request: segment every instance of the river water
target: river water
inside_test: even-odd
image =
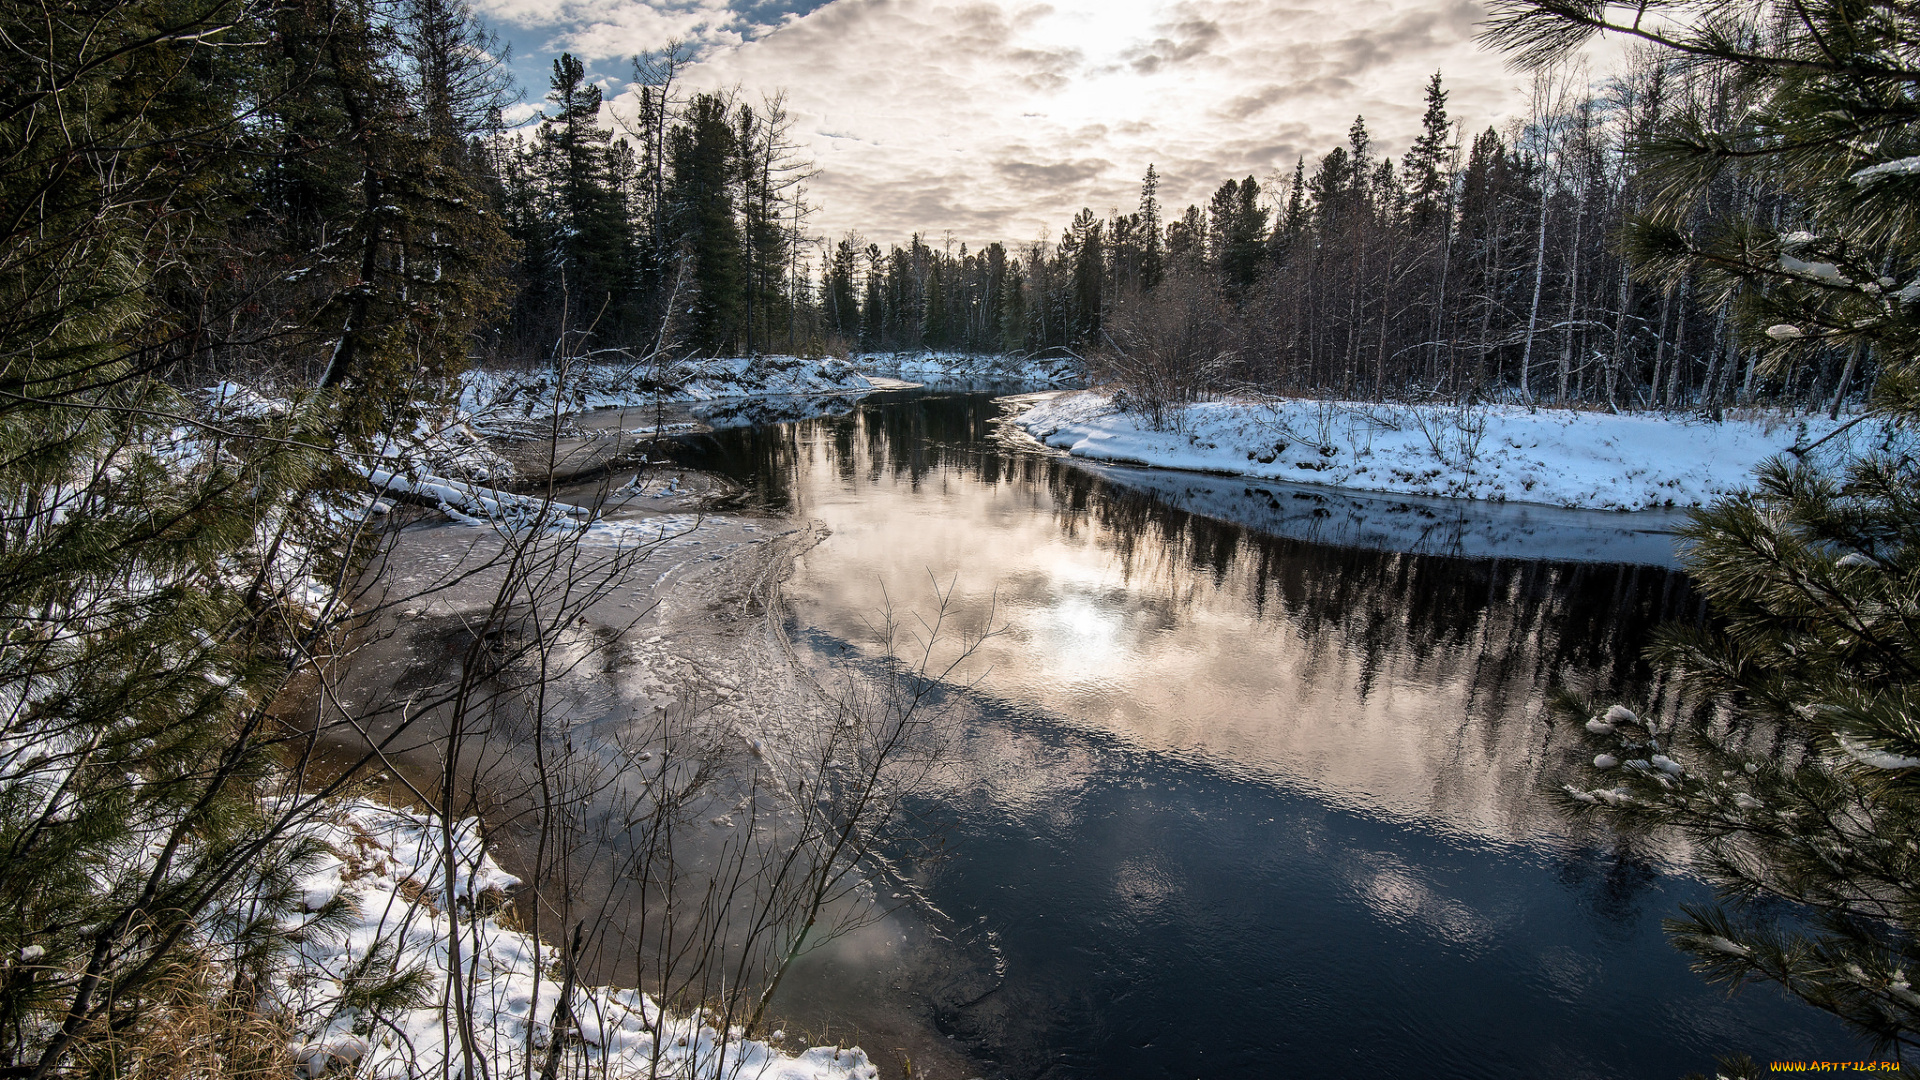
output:
[[[1557,684],[1613,696],[1646,692],[1651,674],[1637,658],[1658,624],[1702,618],[1702,604],[1673,564],[1671,519],[1347,496],[1180,473],[1088,467],[1039,448],[1000,421],[1008,408],[986,393],[880,394],[846,415],[688,438],[683,461],[730,476],[758,508],[825,522],[832,536],[805,555],[789,589],[792,637],[816,658],[873,655],[870,627],[883,607],[926,618],[946,590],[949,616],[936,651],[992,625],[946,697],[957,736],[952,763],[918,805],[947,857],[907,863],[903,908],[880,925],[811,953],[782,990],[781,1007],[821,1032],[859,1034],[874,1015],[948,1046],[977,1075],[1017,1077],[1382,1076],[1467,1077],[1660,1077],[1711,1069],[1715,1054],[1831,1059],[1862,1056],[1840,1026],[1762,986],[1731,997],[1700,982],[1661,937],[1660,920],[1710,892],[1657,853],[1568,827],[1544,793],[1578,748],[1551,724],[1543,703]]]

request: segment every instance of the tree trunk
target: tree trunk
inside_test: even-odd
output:
[[[1544,279],[1544,261],[1550,197],[1543,163],[1543,173],[1537,234],[1533,289],[1520,373],[1520,393],[1523,400],[1531,405],[1530,373]]]
[[[1839,378],[1829,410],[1829,419],[1837,420],[1841,407],[1860,362],[1866,357],[1867,345],[1864,339],[1857,342],[1850,354]]]
[[[1607,403],[1610,410],[1618,412],[1616,395],[1619,376],[1624,360],[1625,329],[1632,303],[1630,264],[1622,260],[1613,343],[1604,375]]]

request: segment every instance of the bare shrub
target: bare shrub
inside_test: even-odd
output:
[[[1114,311],[1104,335],[1107,345],[1088,359],[1093,380],[1113,387],[1120,405],[1145,417],[1154,430],[1166,430],[1179,424],[1182,406],[1201,400],[1217,389],[1237,350],[1226,304],[1210,284],[1190,277],[1175,277]]]

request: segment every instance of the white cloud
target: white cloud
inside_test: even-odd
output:
[[[489,16],[555,26],[553,42],[593,59],[646,51],[675,36],[698,38],[703,58],[685,73],[689,89],[740,88],[748,101],[784,88],[797,137],[821,168],[810,189],[823,210],[815,226],[833,235],[854,227],[883,243],[949,230],[973,242],[1055,236],[1079,207],[1131,209],[1149,161],[1166,177],[1161,196],[1171,211],[1201,201],[1228,176],[1270,176],[1343,142],[1354,114],[1365,114],[1379,150],[1398,154],[1417,132],[1426,77],[1440,68],[1452,93],[1450,111],[1476,128],[1499,121],[1520,102],[1515,77],[1471,40],[1484,11],[1478,0],[834,0],[805,14],[755,23],[717,0],[643,4],[628,0],[563,0],[554,8],[525,0],[483,0]]]
[[[535,104],[523,102],[508,107],[502,111],[502,120],[507,126],[516,128],[523,125],[541,114],[541,108]]]
[[[743,21],[727,0],[486,0],[476,0],[475,9],[486,18],[515,28],[545,31],[544,47],[551,52],[568,51],[588,61],[620,58],[648,51],[669,40],[682,39],[724,47],[737,46],[745,39],[739,31]]]

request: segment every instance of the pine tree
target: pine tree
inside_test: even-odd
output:
[[[1207,257],[1208,224],[1206,214],[1199,206],[1190,204],[1178,221],[1170,222],[1166,227],[1168,255],[1171,272],[1186,275],[1199,273]]]
[[[1407,186],[1409,223],[1415,233],[1423,233],[1441,224],[1449,210],[1448,199],[1452,178],[1448,169],[1450,125],[1446,109],[1447,92],[1442,88],[1440,72],[1435,72],[1426,88],[1426,109],[1422,123],[1422,132],[1403,160],[1403,178]]]
[[[1284,262],[1290,255],[1294,247],[1306,233],[1311,223],[1307,197],[1303,157],[1298,159],[1288,190],[1288,197],[1279,220],[1269,238],[1270,253],[1275,264]]]
[[[1084,208],[1076,216],[1060,243],[1059,256],[1065,266],[1070,285],[1065,301],[1065,324],[1068,329],[1067,344],[1082,344],[1098,341],[1105,311],[1104,281],[1105,277],[1105,238],[1103,225],[1089,209]]]
[[[850,233],[837,242],[828,272],[826,301],[830,328],[836,333],[857,341],[860,335],[861,314],[855,287],[859,256],[865,247],[856,234]]]
[[[554,110],[542,120],[536,147],[558,237],[557,264],[565,286],[566,332],[592,329],[606,337],[619,334],[635,263],[633,237],[620,189],[629,182],[634,169],[631,151],[612,142],[612,128],[600,126],[601,88],[586,80],[584,64],[576,57],[564,53],[553,62],[548,101]]]
[[[869,243],[864,252],[867,268],[865,283],[864,301],[861,308],[860,340],[863,349],[874,350],[882,347],[886,326],[885,287],[886,281],[885,260],[878,244]]]
[[[718,94],[699,94],[690,101],[684,123],[674,128],[670,138],[671,196],[682,251],[691,264],[690,278],[694,292],[688,340],[694,347],[712,352],[732,346],[744,301],[743,246],[734,206],[736,146],[736,132],[727,100]]]
[[[1659,721],[1621,709],[1575,711],[1592,738],[1600,784],[1567,786],[1570,810],[1606,813],[1622,827],[1680,831],[1694,838],[1722,902],[1688,909],[1667,928],[1707,978],[1732,984],[1764,980],[1846,1020],[1883,1050],[1911,1056],[1920,1040],[1920,999],[1910,982],[1920,967],[1920,847],[1920,623],[1920,462],[1898,441],[1823,466],[1814,454],[1766,466],[1753,493],[1725,499],[1695,517],[1686,561],[1718,617],[1712,629],[1671,631],[1654,654],[1670,675],[1715,714],[1704,728]],[[1602,31],[1643,39],[1744,89],[1743,106],[1717,125],[1683,117],[1659,127],[1635,155],[1653,196],[1629,238],[1644,271],[1670,284],[1696,274],[1719,304],[1741,296],[1736,318],[1751,340],[1769,342],[1776,365],[1796,351],[1866,349],[1876,366],[1870,412],[1895,426],[1920,420],[1914,294],[1920,293],[1919,182],[1910,168],[1920,147],[1920,17],[1909,6],[1845,1],[1669,5],[1659,25],[1611,22],[1608,8],[1563,0],[1507,0],[1496,5],[1488,38],[1528,64],[1547,65]],[[1731,168],[1792,193],[1798,212],[1779,231],[1754,220],[1703,235],[1689,228],[1698,199]],[[1770,900],[1791,901],[1811,918],[1790,922]]]
[[[1260,190],[1256,180],[1250,176],[1239,182],[1229,180],[1214,194],[1210,207],[1210,248],[1220,286],[1225,295],[1236,300],[1243,300],[1254,283],[1260,269],[1269,211],[1259,203]]]
[[[1140,287],[1147,290],[1154,288],[1165,275],[1165,253],[1162,235],[1163,227],[1157,194],[1161,179],[1154,165],[1150,164],[1143,180],[1138,212],[1143,245],[1140,266]]]
[[[327,394],[185,452],[175,428],[195,410],[161,375],[169,364],[246,364],[242,348],[210,359],[196,306],[209,299],[232,325],[323,326],[329,340],[340,325],[333,281],[306,290],[276,285],[307,226],[336,225],[346,251],[364,248],[356,183],[388,167],[386,130],[333,156],[319,137],[375,135],[342,107],[341,86],[365,76],[353,104],[398,95],[386,42],[361,21],[325,19],[315,34],[287,11],[242,5],[108,2],[77,11],[0,7],[0,35],[23,57],[0,85],[0,329],[0,605],[0,859],[0,951],[0,1068],[14,1076],[147,1076],[196,1068],[154,1054],[214,954],[236,962],[206,992],[243,1011],[263,961],[290,944],[275,919],[292,913],[291,878],[316,852],[278,838],[276,813],[261,800],[278,761],[278,727],[264,707],[288,670],[277,648],[311,629],[296,611],[276,605],[258,537],[291,531],[319,547],[329,533],[308,507],[323,483],[334,419]],[[196,283],[242,274],[258,261],[271,275],[245,306]],[[368,322],[354,329],[372,344],[406,334],[406,326]],[[279,122],[292,114],[330,123],[298,137]],[[274,344],[306,349],[314,338],[287,334]],[[230,1066],[248,1049],[229,1045]]]

